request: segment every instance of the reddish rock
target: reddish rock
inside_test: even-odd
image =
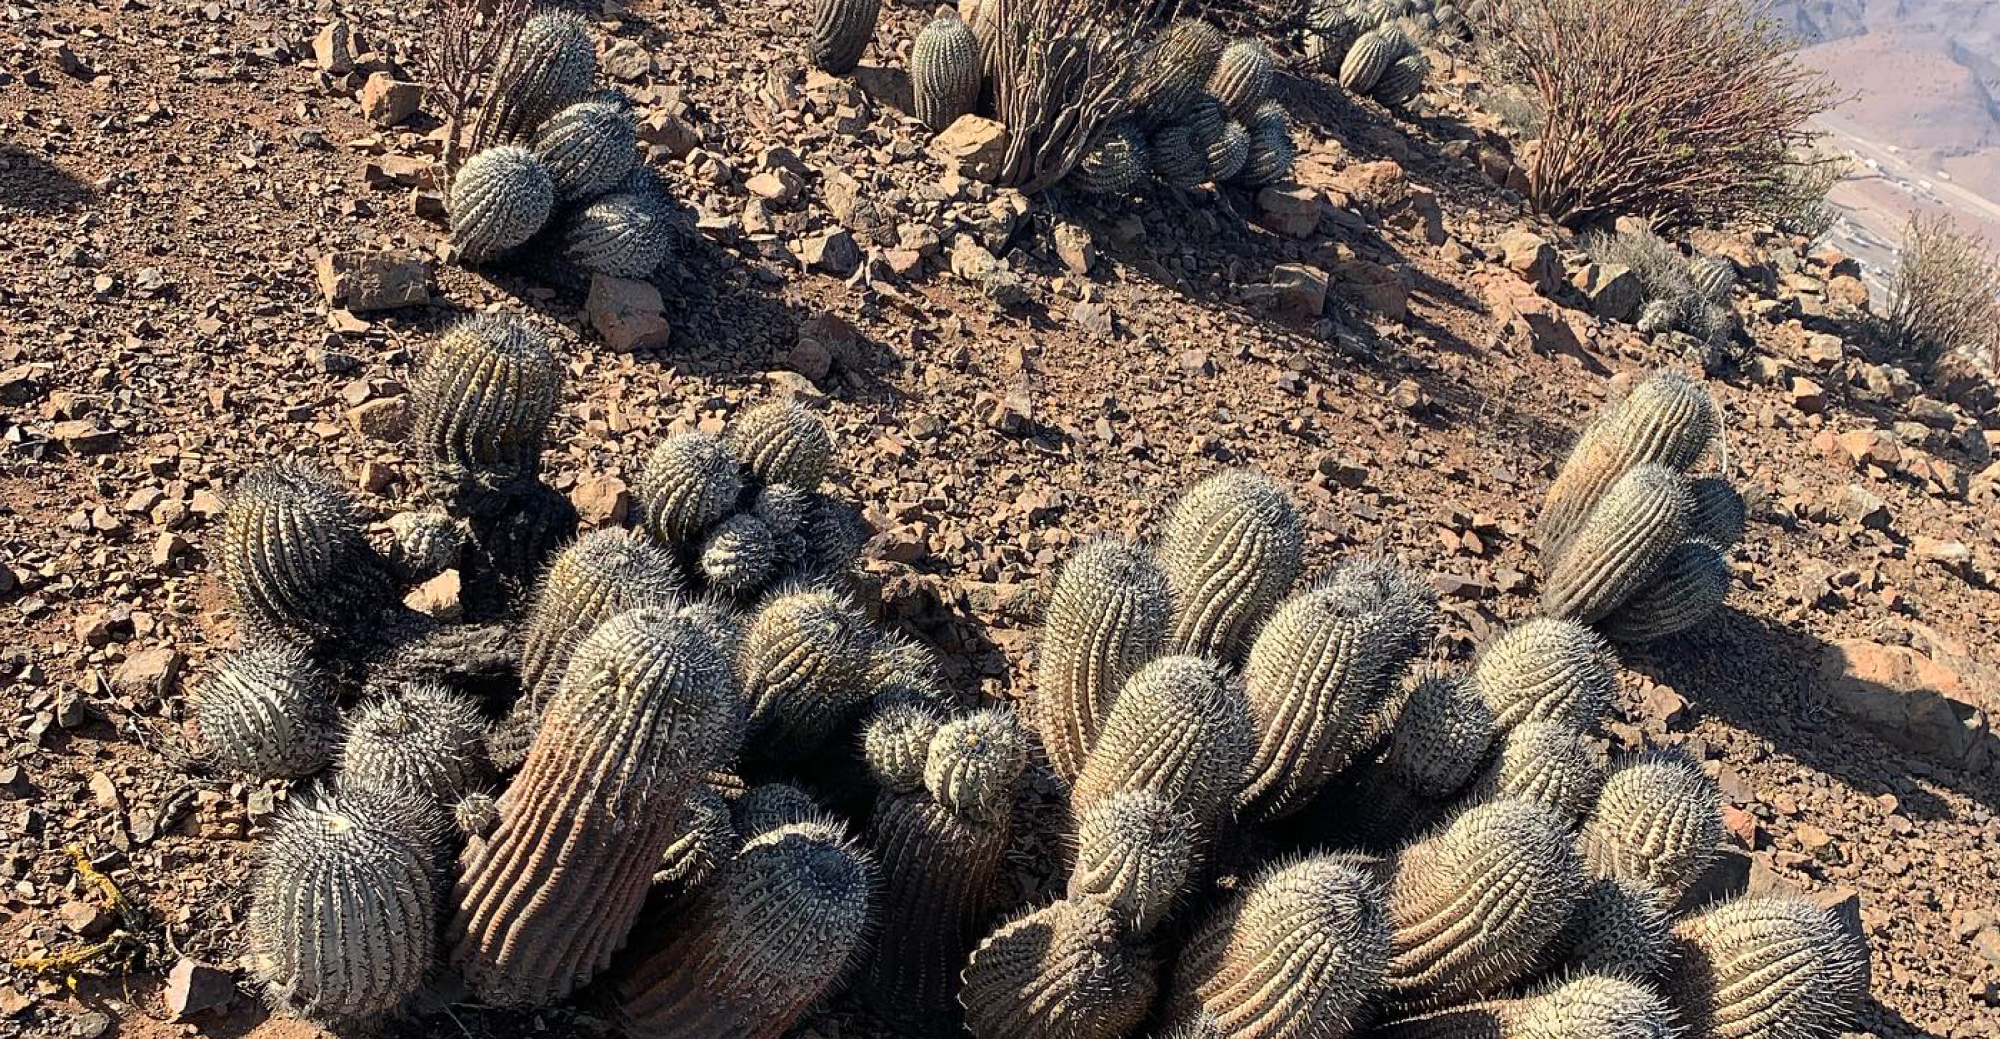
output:
[[[593,276],[585,305],[586,317],[611,350],[622,353],[665,348],[670,340],[671,325],[664,313],[664,302],[657,288],[642,280],[619,278],[599,274]]]

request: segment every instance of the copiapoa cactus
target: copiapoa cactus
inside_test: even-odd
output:
[[[880,0],[814,0],[813,23],[809,43],[809,54],[814,67],[833,75],[846,75],[854,70],[873,36],[879,15]]]
[[[941,131],[959,117],[971,111],[977,103],[982,81],[979,41],[971,29],[955,12],[947,12],[926,25],[917,35],[911,51],[910,70],[914,107],[917,118],[933,131]]]
[[[817,1000],[837,989],[867,939],[876,875],[868,856],[833,823],[809,821],[783,824],[750,837],[732,861],[702,889],[689,911],[662,931],[662,941],[640,952],[618,981],[619,1012],[625,1033],[637,1039],[675,1039],[694,1035],[773,1039],[785,1033]]]
[[[637,607],[670,608],[685,588],[672,555],[640,534],[623,528],[609,528],[584,534],[557,555],[543,579],[525,624],[520,672],[523,698],[538,710],[554,694],[576,644],[601,622]]]
[[[1012,711],[994,709],[976,712],[945,722],[931,741],[924,773],[924,786],[934,800],[963,817],[996,824],[1004,822],[1013,804],[1013,795],[1027,762],[1027,745]]]
[[[1747,506],[1741,494],[1725,479],[1711,476],[1690,480],[1688,486],[1690,504],[1687,526],[1690,538],[1702,540],[1724,551],[1735,546],[1743,535],[1747,520]]]
[[[773,598],[756,614],[739,656],[738,670],[751,706],[751,726],[761,734],[757,740],[760,752],[776,757],[806,750],[835,733],[842,723],[859,712],[871,692],[868,682],[873,636],[862,613],[844,597],[828,591],[806,590]]]
[[[1382,104],[1393,107],[1401,107],[1417,97],[1430,70],[1429,60],[1420,53],[1411,53],[1398,58],[1378,80],[1371,95]]]
[[[1584,733],[1565,721],[1539,721],[1522,723],[1502,736],[1497,754],[1467,794],[1474,801],[1509,798],[1534,802],[1549,808],[1573,826],[1592,810],[1605,778],[1606,767],[1596,749],[1586,741]]]
[[[820,805],[803,789],[789,783],[764,783],[746,790],[732,807],[732,817],[738,832],[748,838],[786,826],[820,821],[826,816]]]
[[[647,455],[638,482],[641,518],[648,533],[668,548],[692,547],[703,528],[727,515],[736,505],[743,488],[741,465],[721,439],[706,433],[689,432],[670,435]]]
[[[245,628],[309,645],[342,636],[368,636],[361,626],[395,605],[394,582],[387,563],[366,543],[355,501],[331,473],[311,463],[282,463],[246,474],[234,490],[223,521],[223,580]]]
[[[388,520],[393,540],[388,558],[398,577],[407,585],[421,584],[460,564],[469,534],[464,522],[441,511],[413,511],[396,514]]]
[[[683,803],[680,820],[675,827],[675,839],[667,848],[653,878],[654,888],[664,887],[675,894],[684,895],[700,886],[740,850],[741,840],[735,828],[729,804],[712,784],[700,784]]]
[[[1715,614],[1725,604],[1731,585],[1729,565],[1722,552],[1708,542],[1690,539],[1677,546],[1665,557],[1653,579],[1598,624],[1609,639],[1634,644],[1685,632]]]
[[[1474,689],[1489,708],[1498,729],[1510,729],[1529,721],[1559,721],[1588,732],[1600,725],[1616,686],[1615,665],[1608,646],[1598,634],[1575,622],[1540,618],[1513,627],[1482,649],[1474,664]]]
[[[1623,605],[1654,579],[1669,554],[1686,539],[1689,501],[1685,477],[1664,465],[1646,464],[1631,469],[1610,488],[1557,557],[1545,580],[1540,604],[1544,615],[1590,624],[1602,620]]]
[[[584,101],[566,107],[540,126],[533,139],[532,150],[548,172],[558,203],[572,203],[588,200],[611,189],[630,171],[637,159],[637,131],[630,111],[624,106],[604,101]]]
[[[794,401],[772,401],[747,409],[731,423],[725,435],[729,447],[759,482],[771,486],[785,486],[808,492],[817,489],[825,479],[832,453],[832,438],[824,422],[810,410]]]
[[[1384,1026],[1376,1031],[1383,1039],[1671,1039],[1680,1034],[1674,1008],[1653,989],[1632,979],[1584,973],[1520,997],[1475,1003]]]
[[[1392,27],[1382,27],[1367,32],[1359,37],[1343,59],[1338,78],[1343,88],[1357,95],[1371,94],[1378,82],[1407,51],[1407,37]]]
[[[1013,1039],[1033,1035],[1045,1039],[1112,1039],[1130,1032],[1146,1014],[1157,992],[1156,966],[1151,952],[1126,931],[1109,903],[1096,899],[1058,901],[1022,914],[1001,925],[973,951],[964,970],[960,1001],[975,1039]]]
[[[1215,139],[1209,143],[1205,154],[1209,164],[1210,180],[1217,183],[1229,181],[1240,173],[1249,157],[1251,142],[1250,132],[1239,123],[1232,121],[1225,124]]]
[[[1415,685],[1393,727],[1381,769],[1416,795],[1442,800],[1464,787],[1474,776],[1493,741],[1496,729],[1492,710],[1477,694],[1470,679],[1462,675],[1441,673],[1425,677]]]
[[[700,570],[709,588],[727,595],[748,596],[760,589],[777,574],[780,563],[777,537],[762,520],[748,513],[740,513],[722,520],[707,531],[699,548],[698,561]]]
[[[1224,37],[1212,26],[1198,18],[1181,18],[1175,20],[1161,35],[1142,61],[1132,94],[1133,110],[1149,129],[1178,121],[1201,94],[1213,73],[1225,47]]]
[[[441,808],[448,808],[488,779],[491,771],[483,751],[487,725],[476,702],[463,695],[438,686],[419,686],[395,690],[365,706],[351,719],[341,753],[341,775],[349,785],[426,798]]]
[[[620,191],[603,195],[572,216],[564,232],[564,254],[582,270],[614,277],[644,279],[663,266],[670,256],[674,241],[672,219],[662,197],[647,191]]]
[[[1074,782],[1119,692],[1131,675],[1162,652],[1172,615],[1171,591],[1166,577],[1151,554],[1141,547],[1114,541],[1099,541],[1084,546],[1063,566],[1047,605],[1036,673],[1036,694],[1031,715],[1053,772],[1065,782]]]
[[[922,789],[931,741],[943,723],[942,713],[932,704],[918,702],[899,702],[882,706],[871,715],[863,730],[863,758],[874,780],[883,791],[891,793],[914,793]]]
[[[469,486],[505,490],[535,478],[560,389],[560,369],[546,338],[536,329],[512,315],[478,315],[455,323],[424,352],[411,379],[411,394],[415,401],[412,441],[418,459],[426,465],[450,508],[486,511],[465,500]]]
[[[447,208],[450,216],[453,244],[461,258],[473,264],[494,259],[526,243],[538,233],[548,221],[556,201],[555,183],[547,167],[530,149],[515,145],[501,145],[476,152],[452,178]]]
[[[1071,801],[1077,813],[1087,813],[1097,801],[1123,790],[1155,793],[1188,815],[1198,834],[1207,837],[1228,817],[1251,757],[1255,737],[1250,712],[1240,689],[1216,662],[1195,656],[1168,656],[1152,662],[1135,674],[1119,695],[1073,789]]]
[[[287,643],[269,640],[254,642],[223,657],[209,681],[197,693],[193,718],[204,749],[219,763],[262,779],[312,774],[328,763],[336,730],[334,692],[327,676],[301,649]]]
[[[1721,795],[1717,785],[1685,751],[1656,751],[1634,758],[1615,769],[1606,781],[1581,835],[1581,846],[1593,874],[1641,880],[1677,896],[1697,882],[1718,853],[1722,836]]]
[[[1221,52],[1215,70],[1208,82],[1208,91],[1222,103],[1234,119],[1243,120],[1253,115],[1259,105],[1268,100],[1276,73],[1276,62],[1267,46],[1256,40],[1243,38],[1232,43]]]
[[[1589,882],[1569,921],[1544,952],[1544,973],[1594,973],[1650,982],[1656,980],[1670,959],[1671,904],[1667,893],[1643,881],[1601,876]]]
[[[1238,183],[1253,187],[1281,182],[1289,178],[1297,150],[1290,137],[1289,122],[1282,108],[1273,102],[1266,102],[1246,126],[1250,133],[1250,148],[1243,167],[1234,180]]]
[[[1601,410],[1587,425],[1547,494],[1539,521],[1542,550],[1558,553],[1611,487],[1632,468],[1647,464],[1660,464],[1683,474],[1699,460],[1714,436],[1718,422],[1715,404],[1703,386],[1679,372],[1661,371],[1639,382],[1627,397]]]
[[[1674,930],[1675,956],[1664,990],[1680,1010],[1687,1033],[1717,1039],[1831,1039],[1855,1028],[1868,990],[1868,951],[1861,938],[1847,929],[1831,912],[1797,897],[1744,898],[1716,905],[1682,921]]]
[[[1193,128],[1175,123],[1155,131],[1148,140],[1146,149],[1154,176],[1169,186],[1189,190],[1210,180],[1210,165],[1205,145],[1197,140]]]
[[[1127,120],[1115,120],[1105,127],[1097,141],[1084,153],[1077,166],[1063,182],[1087,194],[1114,196],[1126,194],[1143,179],[1151,168],[1152,161],[1146,137],[1137,126]]]
[[[1068,883],[1068,899],[1100,898],[1112,907],[1131,934],[1142,935],[1150,933],[1167,918],[1190,879],[1198,851],[1196,836],[1187,814],[1156,794],[1143,791],[1114,793],[1094,803],[1078,820],[1077,855]]]
[[[1174,508],[1163,536],[1159,554],[1173,592],[1175,614],[1167,649],[1232,661],[1245,646],[1256,629],[1295,583],[1301,564],[1303,529],[1295,507],[1283,489],[1267,477],[1250,471],[1234,471],[1206,479],[1187,492]]]
[[[481,146],[528,141],[536,129],[566,107],[582,100],[592,87],[596,73],[596,52],[587,24],[575,14],[548,10],[529,18],[505,50],[493,71],[491,97],[482,113],[476,140]]]

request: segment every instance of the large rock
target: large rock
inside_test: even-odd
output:
[[[1258,222],[1273,232],[1293,238],[1303,238],[1313,233],[1318,227],[1327,204],[1319,189],[1287,184],[1264,187],[1257,195]]]
[[[1515,230],[1503,236],[1498,243],[1503,262],[1509,268],[1545,295],[1553,292],[1560,282],[1562,271],[1561,260],[1554,247],[1548,240],[1528,230]]]
[[[433,269],[431,262],[412,252],[364,250],[340,250],[319,255],[316,274],[328,307],[358,312],[425,305],[429,303]]]
[[[1904,750],[1949,765],[1978,771],[1994,766],[1996,739],[1990,716],[1981,705],[2000,702],[2000,686],[1993,671],[1969,660],[1946,662],[1912,648],[1850,638],[1827,646],[1822,657],[1819,680],[1832,706],[1844,716]]]
[[[1335,273],[1340,293],[1364,309],[1395,322],[1405,322],[1409,315],[1408,301],[1413,281],[1407,270],[1386,266],[1358,258],[1338,264]]]
[[[1635,321],[1644,299],[1644,290],[1637,276],[1629,267],[1618,264],[1591,264],[1584,266],[1572,283],[1585,295],[1592,313],[1605,320],[1629,323]]]
[[[363,116],[378,127],[391,127],[418,113],[424,90],[417,84],[398,80],[386,73],[376,72],[368,77],[360,93],[359,100]]]
[[[960,117],[932,140],[930,147],[932,154],[950,170],[967,178],[989,182],[997,181],[1002,171],[1009,143],[1008,130],[1000,122],[977,115],[969,114]]]
[[[664,302],[657,288],[646,281],[613,277],[598,274],[593,276],[585,306],[586,317],[613,351],[622,353],[663,348],[669,343],[671,325],[664,312]]]

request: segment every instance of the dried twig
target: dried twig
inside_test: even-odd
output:
[[[1009,144],[1001,181],[1030,194],[1049,188],[1075,167],[1105,125],[1128,111],[1131,81],[1139,62],[1152,18],[1136,16],[1117,0],[989,0],[982,8],[982,61],[992,81],[996,117],[1009,129]]]
[[[443,158],[446,186],[461,164],[461,150],[467,116],[483,97],[500,54],[532,13],[534,0],[431,0],[428,15],[429,27],[424,54],[428,89],[446,121],[446,140]]]

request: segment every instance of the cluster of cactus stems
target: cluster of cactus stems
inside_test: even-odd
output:
[[[1336,77],[1343,88],[1356,95],[1366,96],[1391,107],[1405,106],[1419,94],[1431,68],[1420,44],[1442,30],[1455,36],[1462,21],[1454,8],[1436,12],[1411,5],[1409,9],[1380,0],[1316,0],[1306,12],[1305,46],[1307,55],[1323,72]]]
[[[453,248],[463,262],[474,264],[530,258],[561,270],[628,278],[646,278],[669,261],[675,240],[671,204],[662,181],[639,158],[636,123],[628,100],[618,93],[597,91],[596,49],[586,22],[571,13],[548,11],[529,18],[501,52],[473,138],[474,152],[451,177],[447,202]]]
[[[1665,370],[1641,380],[1624,399],[1609,404],[1589,421],[1547,494],[1538,527],[1546,564],[1540,610],[1547,616],[1588,624],[1618,642],[1641,643],[1685,632],[1715,614],[1725,602],[1731,583],[1727,554],[1743,533],[1745,510],[1741,496],[1720,476],[1692,476],[1718,434],[1719,412],[1705,388],[1682,374]]]

